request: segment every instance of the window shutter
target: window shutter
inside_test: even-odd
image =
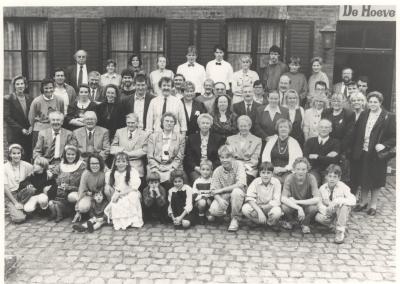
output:
[[[314,31],[314,21],[287,21],[287,51],[286,62],[289,62],[290,56],[298,56],[301,61],[301,68],[300,72],[304,73],[308,77],[311,72],[311,65],[310,61],[312,57],[313,53]]]
[[[177,67],[182,63],[186,62],[187,47],[193,43],[193,21],[189,20],[171,20],[167,22],[167,47],[169,63],[169,69],[176,71]]]
[[[104,70],[102,62],[102,41],[103,37],[102,32],[102,24],[101,20],[95,19],[78,19],[78,49],[85,49],[88,53],[87,63],[89,67],[93,68],[98,71],[102,74]]]
[[[197,46],[198,48],[198,62],[204,66],[210,61],[214,59],[214,53],[213,49],[215,45],[219,44],[225,47],[224,44],[225,35],[224,34],[224,21],[199,21],[198,26]]]
[[[49,51],[51,68],[51,74],[55,68],[58,67],[64,68],[72,64],[73,64],[73,55],[75,51],[74,36],[74,19],[49,19]]]

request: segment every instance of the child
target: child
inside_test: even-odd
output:
[[[167,219],[167,193],[165,188],[160,185],[160,175],[156,172],[152,172],[148,175],[147,180],[148,186],[143,189],[143,203],[144,207],[143,209],[144,217],[149,219],[153,218],[158,220],[162,223],[166,223]]]
[[[139,228],[143,226],[142,211],[140,200],[140,193],[138,189],[141,183],[140,177],[136,169],[132,168],[129,162],[129,157],[125,152],[120,152],[116,154],[112,170],[106,173],[106,181],[105,190],[107,191],[113,192],[110,202],[104,211],[105,215],[108,217],[108,221],[112,219],[115,231],[120,229],[124,230],[130,226]]]
[[[170,181],[174,185],[169,191],[168,199],[169,203],[168,211],[168,215],[172,220],[176,229],[184,228],[185,229],[190,227],[193,221],[192,211],[193,207],[192,198],[192,190],[190,186],[184,184],[184,172],[181,170],[175,170],[171,172],[171,176]]]
[[[73,229],[79,232],[83,232],[87,230],[90,234],[91,233],[95,230],[97,230],[103,226],[106,222],[106,217],[104,213],[105,208],[108,204],[108,200],[106,199],[104,194],[103,191],[97,191],[99,192],[95,192],[92,200],[90,209],[89,214],[90,218],[86,223],[73,225]]]
[[[328,166],[326,175],[327,183],[323,184],[319,189],[321,197],[321,201],[318,206],[318,212],[315,218],[316,221],[326,226],[332,227],[336,226],[336,234],[334,242],[341,245],[344,241],[346,225],[349,218],[351,207],[356,205],[356,197],[352,194],[350,189],[347,185],[340,181],[342,172],[340,166],[333,164]]]
[[[282,211],[280,207],[281,191],[281,186],[280,182],[277,178],[273,177],[274,167],[271,162],[264,162],[259,166],[260,177],[256,178],[248,187],[245,202],[242,208],[242,213],[253,222],[260,224],[266,224],[271,227],[272,230],[279,231],[278,222],[282,214]]]
[[[212,171],[213,169],[212,162],[208,160],[203,160],[200,164],[200,172],[201,176],[194,181],[193,186],[193,192],[198,194],[196,198],[195,197],[196,206],[198,210],[198,220],[201,225],[204,225],[206,220],[205,213],[207,211],[213,200],[210,194],[211,180]]]

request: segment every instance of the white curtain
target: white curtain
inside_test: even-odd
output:
[[[251,54],[251,23],[230,23],[228,26],[228,60],[231,64],[235,72],[240,69],[241,69],[240,58],[244,53]]]
[[[111,24],[111,53],[112,59],[116,60],[117,66],[117,72],[119,73],[127,67],[129,56],[133,53],[134,33],[134,23],[128,22],[116,22]]]
[[[264,23],[259,26],[258,40],[257,57],[257,67],[264,67],[269,60],[268,55],[269,48],[273,45],[277,45],[277,46],[281,47],[281,24],[277,23]]]
[[[4,32],[3,36],[4,40],[4,94],[9,94],[12,90],[10,85],[11,83],[11,79],[15,76],[22,73],[22,67],[21,44],[21,23],[4,22]]]
[[[141,25],[140,34],[140,48],[144,71],[148,74],[157,68],[157,56],[163,53],[164,49],[164,32],[163,24],[159,23],[145,23]]]

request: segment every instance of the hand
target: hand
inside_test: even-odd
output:
[[[299,207],[298,212],[298,219],[300,222],[304,220],[305,216],[305,214],[302,208],[303,207]]]
[[[220,196],[219,195],[215,195],[214,198],[222,207],[228,207],[229,205],[229,203]]]
[[[309,157],[309,159],[318,159],[318,156],[320,155],[316,154],[310,154]]]
[[[261,210],[259,213],[258,211],[258,220],[260,224],[266,224],[267,220],[267,219],[265,215]]]
[[[28,134],[31,134],[33,130],[33,129],[32,125],[28,130]]]
[[[156,186],[153,190],[153,191],[155,195],[155,197],[158,197],[160,194],[159,188],[157,187]]]
[[[120,196],[118,195],[120,194],[114,194],[112,198],[112,202],[115,203],[118,201]]]
[[[18,210],[23,210],[24,207],[23,204],[22,204],[18,202],[14,204],[15,208]]]
[[[51,189],[51,186],[50,185],[45,187],[44,186],[43,193],[47,195],[49,190]]]
[[[24,135],[29,135],[29,130],[25,129],[22,129],[23,136]]]
[[[334,202],[331,202],[327,208],[327,213],[330,215],[332,215],[336,210],[338,206],[338,204]]]
[[[382,144],[378,144],[375,146],[375,150],[378,152],[383,151],[381,150],[385,149],[385,146]]]
[[[325,156],[332,158],[336,157],[338,154],[337,152],[333,151],[329,153]]]
[[[197,172],[200,173],[200,168],[201,167],[197,166],[193,169]]]

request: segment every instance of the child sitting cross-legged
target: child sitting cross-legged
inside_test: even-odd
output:
[[[203,160],[200,164],[200,172],[201,176],[194,181],[193,186],[193,193],[198,193],[195,199],[195,203],[198,210],[198,223],[204,225],[206,220],[205,211],[206,213],[211,204],[213,199],[210,194],[211,182],[211,178],[213,170],[212,162],[208,160]]]
[[[163,223],[167,223],[167,206],[168,208],[167,193],[165,188],[160,185],[160,175],[156,172],[152,172],[148,175],[147,180],[148,186],[143,189],[143,215],[147,220],[152,219],[156,219]]]

